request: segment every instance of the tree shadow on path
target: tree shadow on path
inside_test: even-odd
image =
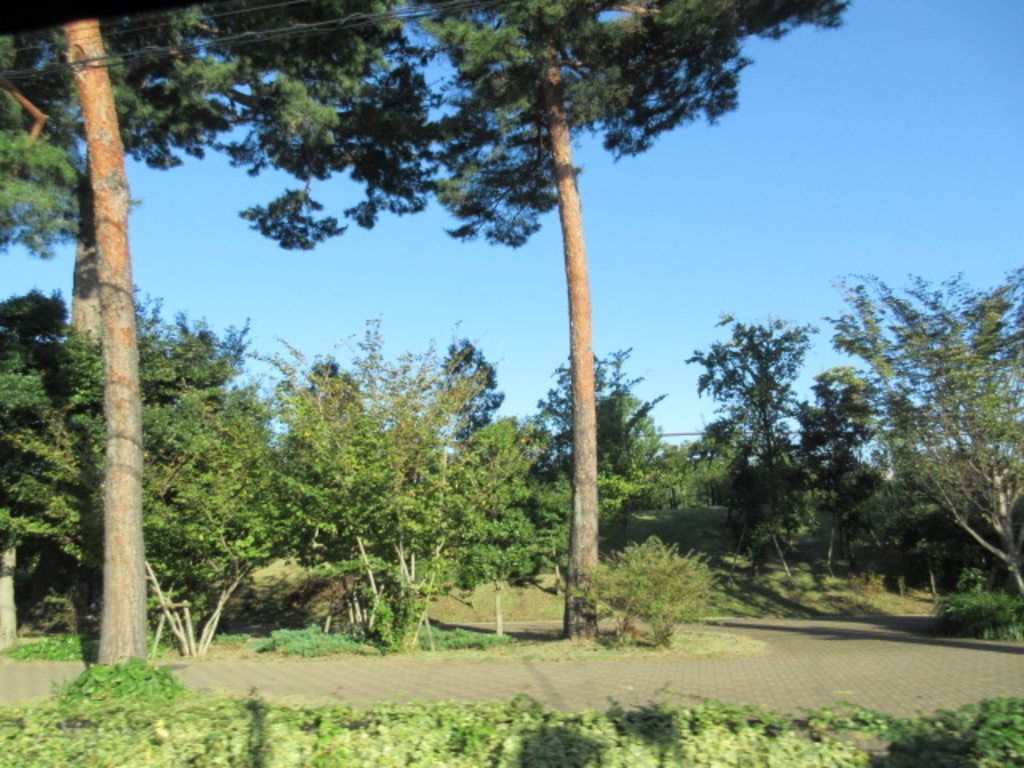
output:
[[[865,641],[890,642],[948,648],[1024,655],[1024,643],[993,641],[946,637],[937,634],[935,616],[873,616],[869,617],[824,617],[800,620],[788,619],[722,619],[715,624],[728,629],[753,631],[759,633],[788,633],[826,640],[841,641]]]

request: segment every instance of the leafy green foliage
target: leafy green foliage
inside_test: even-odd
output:
[[[971,637],[989,640],[1024,641],[1024,598],[1001,592],[991,592],[978,590],[944,596],[939,599],[937,610],[939,631],[943,634],[955,637]]]
[[[47,297],[35,291],[0,302],[0,546],[7,558],[20,553],[19,575],[27,572],[25,565],[46,557],[48,566],[36,570],[35,579],[45,600],[54,596],[45,593],[58,588],[67,563],[72,564],[69,570],[98,563],[97,503],[100,491],[99,470],[101,460],[95,439],[102,434],[97,381],[93,376],[99,364],[99,348],[72,333],[67,326],[65,304],[58,295]],[[16,612],[10,590],[1,587],[10,584],[6,566],[0,583],[0,647],[13,641]],[[65,624],[72,632],[78,630],[78,605]]]
[[[25,535],[53,535],[68,551],[75,551],[79,543],[75,527],[84,509],[62,493],[70,483],[56,484],[61,469],[73,475],[84,459],[76,454],[81,431],[87,431],[79,417],[82,411],[98,404],[87,376],[90,372],[86,356],[96,357],[96,350],[68,337],[65,303],[57,294],[48,298],[35,291],[0,302],[0,423],[4,429],[0,445],[0,537],[11,536],[16,544]],[[54,447],[53,442],[62,442],[67,453]]]
[[[154,667],[144,660],[134,659],[124,663],[115,665],[91,665],[74,681],[65,687],[60,697],[62,704],[72,706],[87,702],[110,700],[121,700],[140,701],[166,704],[186,694],[184,684],[168,670]]]
[[[494,585],[497,634],[502,634],[501,590],[507,585],[519,583],[538,572],[550,543],[550,534],[540,530],[529,512],[530,498],[529,473],[540,452],[539,436],[533,427],[507,417],[481,428],[469,436],[463,476],[460,484],[467,503],[476,509],[479,515],[476,527],[468,538],[457,567],[457,581],[464,588],[471,588],[485,581]]]
[[[469,339],[461,338],[453,341],[448,348],[447,364],[452,376],[477,378],[480,382],[480,391],[466,404],[467,424],[457,438],[465,439],[485,427],[491,424],[505,397],[498,389],[496,368],[484,356],[481,350]]]
[[[95,657],[96,649],[96,641],[79,635],[64,634],[48,636],[40,640],[22,645],[9,652],[8,657],[15,660],[32,661],[70,661],[91,660]]]
[[[202,323],[191,323],[183,316],[173,323],[163,321],[157,305],[140,309],[139,325],[147,469],[145,481],[147,555],[167,604],[189,602],[190,619],[199,627],[199,637],[185,630],[186,620],[171,625],[184,651],[193,654],[207,648],[226,598],[253,571],[281,553],[283,528],[274,524],[271,413],[252,387],[237,386],[246,350],[245,332],[231,329],[221,338]],[[0,304],[0,377],[6,384],[6,401],[0,404],[6,435],[0,443],[3,471],[10,479],[0,485],[0,540],[14,533],[14,544],[56,546],[81,565],[96,566],[101,560],[98,542],[103,430],[101,415],[99,348],[66,330],[63,300],[31,294]]]
[[[903,719],[859,708],[846,712],[823,710],[809,714],[809,727],[819,738],[827,737],[827,732],[842,733],[851,731],[871,735],[888,743],[888,754],[876,763],[887,768],[914,768],[925,765],[947,768],[1012,768],[1024,765],[1024,699],[1016,698],[987,699],[977,704],[968,704],[956,710],[940,711],[934,715]]]
[[[369,229],[384,212],[403,214],[422,210],[431,191],[429,145],[435,130],[427,118],[430,103],[417,50],[408,43],[390,0],[367,4],[359,0],[338,0],[255,7],[247,0],[212,3],[162,11],[143,26],[129,16],[105,18],[101,26],[108,54],[124,62],[111,70],[126,153],[155,169],[179,166],[183,156],[203,157],[210,149],[224,153],[234,165],[254,176],[270,168],[285,172],[300,184],[267,203],[248,207],[242,214],[258,231],[287,248],[308,249],[345,231],[341,215]],[[0,91],[0,249],[22,243],[41,255],[50,255],[54,244],[79,233],[84,166],[79,144],[82,130],[72,81],[59,29],[0,36],[0,70],[18,72],[49,117],[39,139],[29,139],[30,119],[8,93]],[[315,183],[342,172],[363,187],[363,195],[342,211],[327,213],[311,193]],[[280,34],[289,27],[304,34]],[[84,215],[81,230],[91,226]]]
[[[695,766],[816,768],[916,768],[925,764],[953,768],[1010,768],[1024,764],[1024,699],[997,699],[909,720],[857,708],[850,711],[819,710],[795,721],[769,710],[710,702],[694,706],[613,707],[606,712],[555,713],[523,699],[511,703],[382,705],[359,711],[343,707],[288,707],[259,700],[186,699],[173,704],[123,699],[0,708],[0,749],[11,768],[80,763],[85,759],[100,764],[154,768],[193,764],[248,766],[366,765],[529,766]],[[873,735],[889,746],[887,754],[869,755],[838,736],[850,732]]]
[[[315,657],[342,653],[364,655],[371,655],[381,653],[378,649],[352,636],[341,634],[325,634],[320,626],[314,626],[304,629],[276,629],[268,638],[257,643],[254,648],[259,652],[274,652],[291,656]]]
[[[868,755],[849,743],[837,740],[817,742],[806,739],[798,728],[773,713],[712,703],[691,707],[657,706],[628,711],[615,706],[607,712],[552,712],[524,699],[509,703],[380,705],[359,712],[345,707],[287,707],[250,698],[243,700],[187,700],[171,705],[120,702],[0,709],[0,747],[8,764],[15,768],[94,762],[98,764],[153,768],[186,765],[262,766],[268,768],[359,765],[403,768],[408,765],[465,768],[486,765],[497,768],[591,766],[610,768],[651,768],[668,765],[717,766],[724,768],[849,768],[868,766]]]
[[[713,573],[700,557],[692,555],[680,556],[675,546],[663,544],[660,539],[652,536],[642,543],[629,544],[596,569],[592,575],[595,596],[599,602],[610,608],[618,623],[620,638],[635,629],[634,622],[648,623],[651,642],[660,648],[671,645],[674,632],[680,624],[704,619],[711,603],[714,581]]]
[[[73,191],[76,176],[65,152],[43,140],[34,140],[24,131],[3,130],[3,122],[0,118],[0,227],[0,253],[8,251],[11,247],[20,246],[47,259],[54,256],[54,247],[72,238],[77,227],[73,217],[78,205]],[[0,90],[0,116],[8,105],[6,95]]]
[[[0,254],[17,245],[42,258],[53,257],[55,247],[74,238],[77,231],[79,159],[69,153],[61,137],[48,130],[38,133],[44,126],[49,129],[67,113],[63,108],[46,105],[54,78],[45,78],[44,82],[31,83],[27,95],[6,78],[0,90]],[[33,65],[34,53],[46,45],[47,33],[33,32],[14,37],[0,36],[0,70]],[[46,123],[38,127],[24,102],[48,113]]]

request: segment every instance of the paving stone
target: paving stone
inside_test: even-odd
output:
[[[685,661],[680,656],[620,657],[579,660],[379,658],[180,661],[167,664],[190,688],[246,695],[253,693],[272,700],[300,703],[339,702],[362,708],[379,702],[508,700],[523,694],[548,707],[564,710],[647,704],[659,701],[686,702],[714,699],[737,704],[756,704],[791,713],[847,701],[895,715],[910,716],[1002,696],[1024,697],[1024,644],[935,637],[931,617],[880,617],[848,619],[728,619],[706,629],[743,635],[766,642],[765,653],[752,657]],[[81,663],[7,662],[0,665],[0,703],[49,696],[55,686],[74,678],[82,669]],[[515,629],[528,632],[553,631],[552,626],[526,625]]]

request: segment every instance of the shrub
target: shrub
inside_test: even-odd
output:
[[[17,647],[8,654],[9,658],[18,660],[73,661],[89,660],[94,659],[97,645],[95,640],[83,637],[79,635],[61,634],[46,637],[39,641]]]
[[[676,628],[681,624],[701,620],[709,610],[715,578],[704,560],[695,555],[680,556],[675,545],[668,546],[654,535],[641,544],[631,544],[597,567],[591,575],[595,598],[616,617],[620,639],[630,632],[637,620],[649,626],[650,641],[657,647],[670,646]]]
[[[125,663],[114,665],[91,665],[75,680],[65,687],[60,700],[69,705],[113,699],[121,699],[161,703],[168,703],[181,696],[186,692],[184,684],[168,670],[154,667],[143,659],[133,659]]]
[[[312,626],[305,629],[295,630],[284,629],[274,631],[270,637],[256,644],[255,649],[259,652],[277,652],[286,655],[313,657],[342,653],[373,654],[379,653],[378,649],[348,635],[340,634],[325,634],[320,626]]]
[[[943,634],[956,637],[969,637],[990,640],[1024,640],[1024,599],[1006,593],[977,591],[944,596],[939,601],[937,609],[939,631]]]

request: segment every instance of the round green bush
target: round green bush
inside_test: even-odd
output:
[[[593,589],[598,602],[616,618],[621,636],[638,621],[648,625],[650,641],[656,646],[669,647],[676,629],[682,624],[695,622],[707,615],[714,587],[714,575],[704,560],[696,555],[680,556],[675,545],[666,545],[655,535],[640,543],[630,544],[597,567],[591,574]]]

